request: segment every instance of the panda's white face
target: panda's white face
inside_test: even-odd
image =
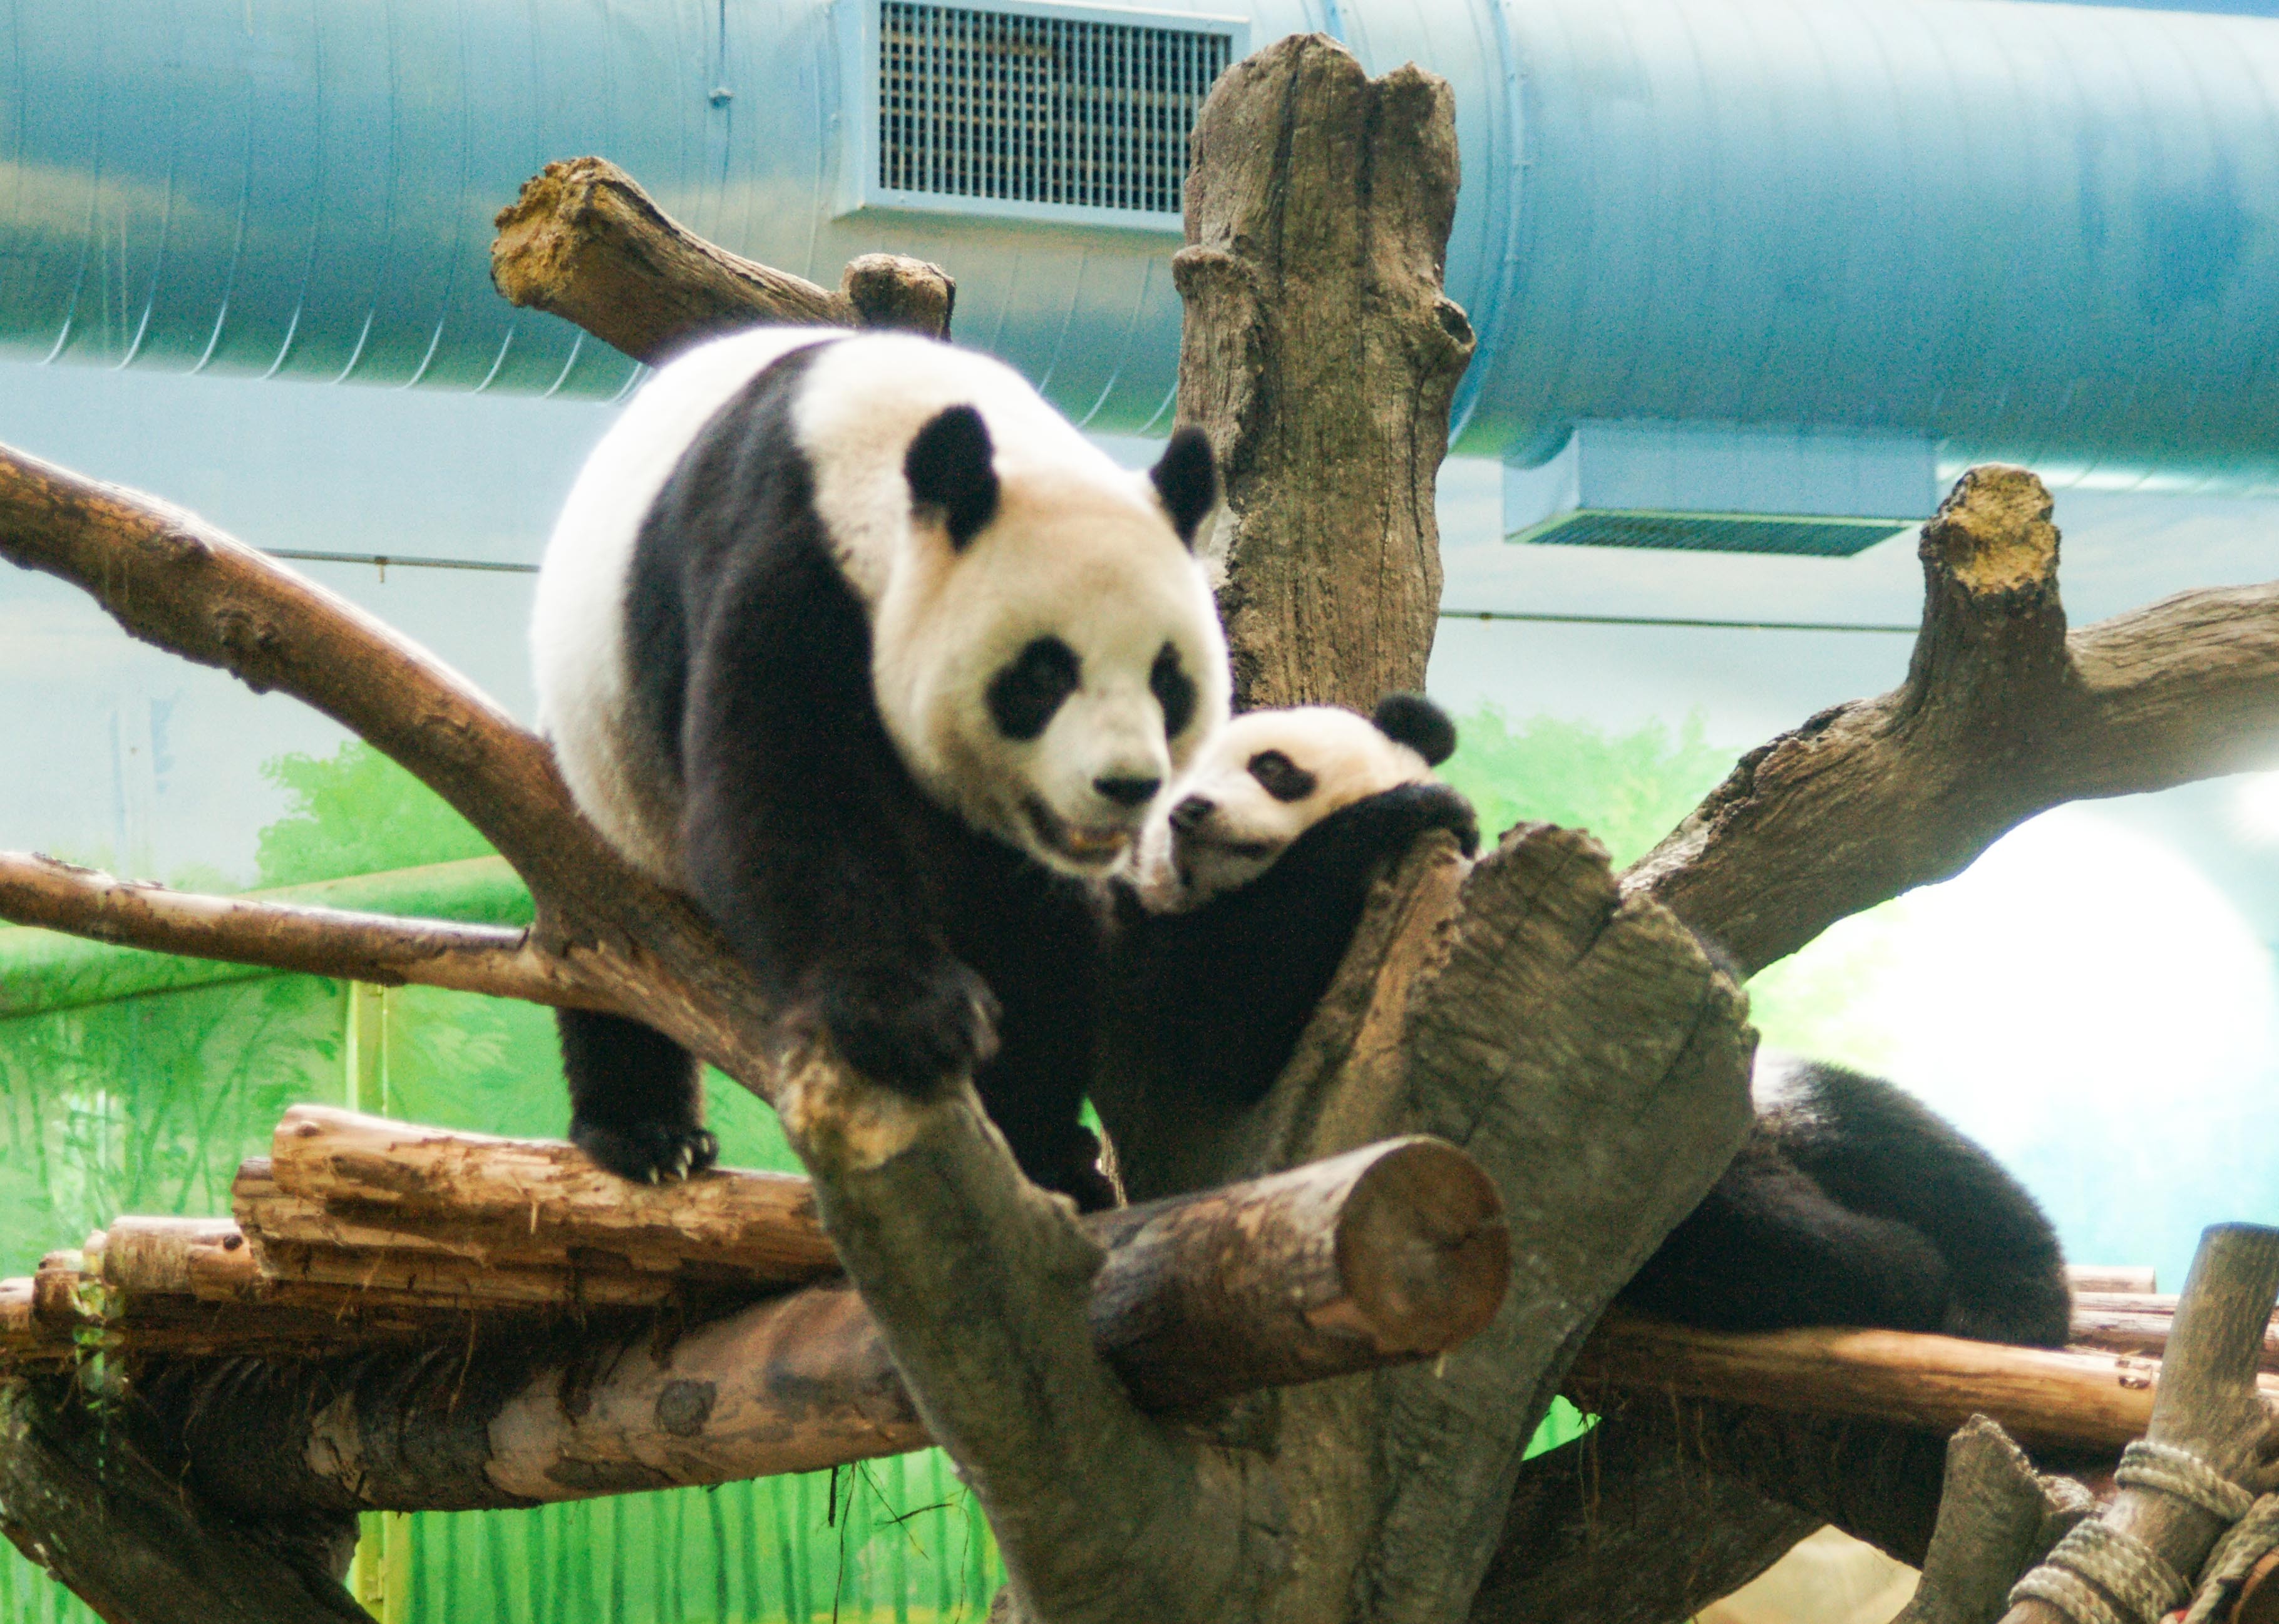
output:
[[[957,546],[939,521],[921,517],[916,545],[879,601],[874,623],[876,686],[883,718],[923,788],[971,822],[1064,873],[1100,876],[1124,856],[1163,788],[1224,719],[1230,693],[1226,651],[1208,586],[1143,475],[1101,479],[1015,465],[1001,478],[994,517]]]
[[[1423,756],[1356,713],[1328,706],[1249,712],[1231,721],[1202,750],[1145,831],[1130,871],[1143,905],[1156,913],[1185,912],[1252,882],[1273,865],[1291,843],[1324,818],[1365,798],[1433,776]]]

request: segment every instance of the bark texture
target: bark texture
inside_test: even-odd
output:
[[[2012,1585],[2071,1527],[2092,1509],[2087,1493],[2069,1479],[2044,1477],[1997,1424],[1979,1416],[1955,1432],[1948,1445],[1946,1469],[1938,1515],[1918,1590],[1896,1624],[1982,1624],[2002,1614]]]
[[[1749,1402],[1776,1410],[1878,1420],[1946,1434],[1982,1413],[2034,1447],[2111,1452],[2146,1432],[2163,1368],[2158,1361],[2130,1353],[2016,1348],[1942,1337],[1844,1329],[1812,1329],[1745,1336],[1725,1335],[1641,1321],[1601,1325],[1577,1366],[1572,1383],[1585,1396],[1608,1390],[1657,1390],[1690,1398]],[[2279,1399],[2279,1379],[2265,1378],[2264,1390]]]
[[[1173,260],[1173,278],[1186,303],[1179,385],[1179,418],[1206,428],[1220,457],[1227,502],[1211,548],[1224,567],[1218,596],[1233,653],[1237,709],[1333,701],[1367,711],[1387,691],[1423,689],[1442,582],[1433,501],[1453,395],[1475,341],[1464,312],[1441,293],[1441,270],[1459,182],[1452,96],[1446,82],[1411,65],[1371,80],[1349,52],[1323,35],[1285,38],[1231,69],[1206,103],[1194,131],[1186,200],[1186,245]]]
[[[2224,1224],[2206,1230],[2182,1294],[2147,1436],[2152,1443],[2188,1452],[2219,1476],[2255,1496],[2279,1489],[2279,1414],[2259,1389],[2257,1368],[2264,1335],[2279,1294],[2279,1229]],[[2099,1519],[2107,1529],[2142,1544],[2190,1583],[2229,1523],[2185,1498],[2132,1482],[2122,1485]],[[2045,1597],[2014,1593],[2002,1624],[2071,1624],[2070,1612]]]
[[[2189,592],[2069,634],[2058,589],[2059,536],[2047,489],[2027,470],[1990,464],[1968,471],[1921,533],[1925,593],[1922,624],[1906,681],[1890,694],[1836,707],[1745,756],[1724,783],[1626,877],[1627,887],[1661,900],[1753,973],[1802,947],[1832,923],[1919,885],[1952,877],[2001,834],[2039,811],[2066,801],[2152,791],[2279,759],[2279,584]]]
[[[151,1464],[66,1383],[54,1382],[37,1394],[20,1385],[0,1386],[0,1530],[33,1562],[63,1582],[109,1624],[368,1624],[368,1616],[341,1586],[357,1538],[354,1520],[294,1506],[288,1515],[250,1528],[216,1513]]]
[[[665,213],[623,170],[602,158],[589,157],[549,164],[495,218],[491,271],[495,287],[510,303],[564,317],[637,360],[656,365],[702,340],[764,323],[895,328],[947,338],[955,301],[955,283],[944,270],[926,262],[889,254],[863,255],[849,264],[837,292],[728,252],[694,235]]]

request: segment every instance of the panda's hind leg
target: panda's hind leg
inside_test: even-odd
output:
[[[557,1009],[557,1027],[572,1102],[571,1139],[596,1161],[622,1176],[644,1184],[679,1179],[711,1166],[717,1160],[717,1141],[702,1125],[702,1079],[697,1063],[687,1051],[647,1026],[621,1016],[592,1011]]]

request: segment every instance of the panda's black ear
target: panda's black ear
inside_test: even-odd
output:
[[[1150,479],[1178,536],[1192,550],[1198,530],[1218,500],[1218,481],[1214,456],[1207,434],[1192,425],[1175,430],[1162,456],[1150,471]]]
[[[922,427],[909,446],[903,465],[914,503],[940,510],[953,546],[961,549],[995,516],[1001,490],[993,465],[994,445],[978,410],[963,403],[944,409]]]
[[[1428,766],[1437,767],[1454,755],[1457,740],[1455,725],[1444,710],[1423,694],[1410,693],[1393,693],[1381,699],[1372,716],[1377,728],[1396,742],[1408,746],[1423,757]]]

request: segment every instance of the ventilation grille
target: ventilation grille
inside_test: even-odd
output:
[[[1514,539],[1536,543],[1836,557],[1850,556],[1889,537],[1915,527],[1915,520],[1771,517],[1582,509],[1561,516]]]
[[[878,185],[894,193],[1163,216],[1180,214],[1190,132],[1205,96],[1230,59],[1231,39],[1222,33],[883,0],[879,9]]]

